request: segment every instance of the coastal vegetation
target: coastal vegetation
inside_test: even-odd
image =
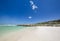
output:
[[[37,23],[33,24],[29,24],[17,25],[18,26],[60,26],[60,19],[56,20],[53,20],[45,22]]]

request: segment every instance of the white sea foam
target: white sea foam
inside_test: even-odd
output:
[[[0,25],[1,26],[17,26],[15,25]]]

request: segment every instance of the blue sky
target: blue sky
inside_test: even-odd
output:
[[[29,24],[33,23],[42,22],[50,20],[60,19],[60,0],[0,0],[0,24]],[[29,18],[30,17],[32,18]]]

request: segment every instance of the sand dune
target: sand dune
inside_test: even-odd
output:
[[[28,27],[17,31],[13,31],[6,34],[0,37],[0,41],[60,41],[60,27],[52,27],[42,26],[38,26],[36,27]]]

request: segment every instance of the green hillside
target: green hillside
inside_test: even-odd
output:
[[[45,22],[39,23],[34,24],[36,25],[40,26],[38,25],[43,26],[41,25],[46,26],[56,26],[54,25],[59,26],[60,26],[60,19],[58,20],[54,20]]]

